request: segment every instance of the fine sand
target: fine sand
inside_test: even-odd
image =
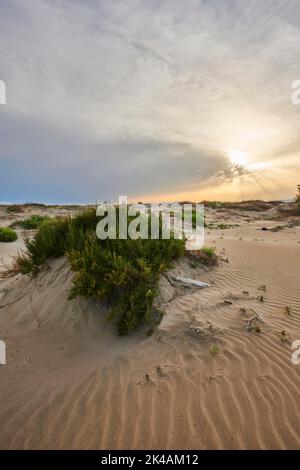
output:
[[[216,246],[220,264],[215,267],[202,267],[187,259],[181,261],[161,279],[161,293],[156,303],[165,311],[163,320],[150,337],[141,332],[120,339],[116,334],[114,327],[105,320],[105,306],[88,299],[67,300],[67,293],[73,277],[65,259],[51,261],[35,279],[20,275],[0,282],[0,339],[7,343],[7,364],[0,367],[0,449],[177,449],[295,449],[300,447],[300,366],[292,363],[292,341],[300,339],[300,227],[287,225],[287,220],[270,220],[274,215],[234,210],[218,211],[207,209],[207,220],[230,223],[237,226],[227,229],[206,229],[206,245]],[[204,289],[183,287],[174,281],[174,274],[210,282],[211,287]],[[252,321],[252,331],[246,331],[247,321],[254,315],[253,306],[265,321]],[[261,230],[262,226],[270,229],[279,225],[284,229],[277,231]],[[6,257],[3,250],[9,245],[0,244],[0,257]],[[11,253],[19,245],[10,244]]]

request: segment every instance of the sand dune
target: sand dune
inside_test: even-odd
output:
[[[299,285],[300,263],[300,228],[286,229],[280,232],[260,231],[261,222],[253,221],[228,230],[208,230],[206,243],[216,245],[221,259],[219,266],[212,268],[192,267],[188,260],[179,262],[161,281],[161,294],[157,301],[166,312],[162,322],[150,338],[141,332],[125,338],[118,338],[112,325],[105,320],[106,307],[90,300],[67,300],[67,292],[73,277],[64,258],[50,263],[36,278],[18,277],[1,283],[0,314],[1,337],[7,344],[7,365],[0,367],[0,420],[1,424],[0,445],[1,449],[61,449],[70,448],[125,449],[152,448],[164,449],[189,448],[212,449],[294,449],[300,446],[300,367],[291,363],[291,342],[300,338],[300,296]],[[212,284],[208,289],[185,288],[176,284],[173,275],[193,276]],[[265,322],[253,322],[260,330],[247,332],[246,327],[253,305],[263,316]]]

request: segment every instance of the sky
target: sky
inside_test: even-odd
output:
[[[300,79],[300,2],[295,0],[24,0],[0,0],[0,79],[6,83],[6,105],[0,104],[0,202],[86,203],[117,200],[119,194],[128,196],[131,201],[223,200],[264,199],[268,200],[287,198],[294,195],[300,179],[300,106],[291,104],[292,82]]]

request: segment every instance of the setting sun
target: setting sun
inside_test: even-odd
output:
[[[249,162],[249,157],[247,153],[238,149],[230,149],[228,152],[231,162],[233,165],[246,166]]]

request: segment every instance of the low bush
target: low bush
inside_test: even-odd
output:
[[[12,242],[16,241],[18,237],[16,232],[10,228],[4,227],[0,227],[0,242]]]
[[[98,219],[95,209],[86,209],[75,217],[57,218],[46,221],[40,225],[33,239],[26,238],[25,243],[28,251],[19,255],[17,262],[20,271],[24,273],[36,272],[40,266],[50,258],[66,255],[75,274],[70,292],[70,298],[80,295],[97,299],[105,299],[111,307],[109,315],[109,319],[115,322],[121,335],[129,333],[145,323],[149,323],[153,317],[153,299],[157,293],[159,274],[170,266],[173,260],[183,255],[185,251],[185,240],[177,240],[172,238],[168,240],[136,239],[115,239],[98,240],[95,232]]]
[[[15,205],[11,205],[6,208],[6,212],[9,213],[17,213],[24,212],[24,209],[22,205],[18,205],[14,204]]]
[[[218,258],[216,254],[216,249],[213,247],[204,247],[200,249],[195,251],[191,251],[187,252],[188,257],[190,258],[192,262],[200,263],[205,265],[212,266],[217,265],[218,263]]]
[[[24,229],[27,230],[32,229],[36,229],[44,222],[50,219],[50,218],[46,216],[42,216],[35,214],[30,217],[24,220],[17,221],[14,225],[16,225],[20,226]]]
[[[206,255],[207,257],[212,258],[217,255],[214,253],[216,252],[216,248],[214,247],[202,247],[199,251]]]

